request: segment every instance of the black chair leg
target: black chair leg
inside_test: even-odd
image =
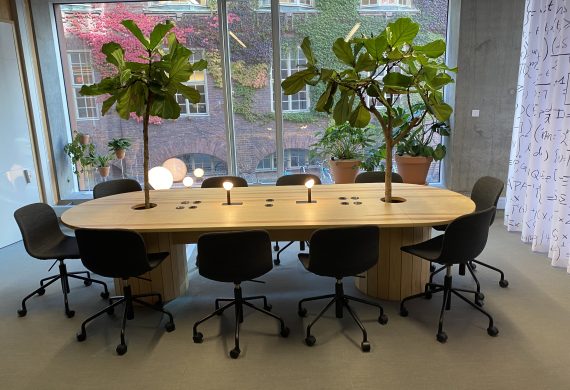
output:
[[[103,286],[104,290],[100,295],[103,299],[107,299],[109,297],[109,293],[108,288],[106,283],[104,282],[86,277],[80,276],[75,273],[70,273],[66,276],[81,280],[83,280],[85,285],[88,286],[92,284],[90,283],[95,283],[99,284]]]
[[[344,300],[343,299],[343,304],[346,309],[362,331],[363,338],[361,344],[361,350],[364,352],[369,352],[370,350],[370,344],[367,339],[367,332],[365,328],[357,315],[348,304],[348,301]]]
[[[160,312],[163,314],[167,315],[169,318],[169,322],[165,325],[165,329],[169,332],[174,331],[175,327],[172,314],[168,311],[164,310],[161,306],[154,305],[140,299],[139,300],[139,295],[133,297],[133,301],[138,303],[153,310]],[[146,295],[148,294],[144,294],[142,295]]]
[[[432,271],[430,274],[429,283],[432,283],[433,281],[433,277],[440,272],[445,269],[445,266],[442,266],[436,270]]]
[[[345,295],[344,297],[345,299],[355,301],[364,304],[376,307],[380,310],[380,315],[378,318],[378,322],[383,325],[385,325],[388,321],[388,317],[384,314],[384,310],[382,306],[374,302],[356,297]]]
[[[122,304],[126,300],[122,295],[117,297],[113,297],[109,299],[115,300],[116,298],[116,302],[111,303],[110,305],[92,315],[82,322],[81,326],[81,332],[76,335],[79,342],[86,340],[86,325],[91,321],[105,313],[112,314],[115,306]]]
[[[133,315],[131,310],[133,309],[129,310],[129,306],[133,306],[131,301],[131,305],[129,305],[129,300],[127,297],[125,300],[125,307],[124,309],[122,323],[120,337],[121,343],[116,347],[116,351],[119,356],[124,355],[127,351],[127,347],[125,339],[126,327],[127,320],[128,320],[130,315]]]
[[[219,308],[207,316],[196,322],[193,326],[193,339],[194,343],[201,343],[203,340],[203,334],[200,332],[198,332],[198,327],[199,325],[215,316],[221,314],[222,312],[236,303],[234,299],[229,303]]]
[[[334,298],[337,295],[333,294],[328,294],[326,295],[318,296],[307,298],[305,298],[299,301],[298,306],[298,315],[301,317],[305,317],[307,313],[306,309],[302,307],[302,304],[306,302],[324,299]]]
[[[311,335],[311,329],[313,326],[322,316],[336,301],[337,300],[336,296],[333,296],[333,300],[332,298],[328,303],[321,311],[311,323],[307,326],[306,333],[305,343],[309,346],[313,346],[316,342],[316,338],[315,337]]]
[[[237,299],[235,303],[235,334],[234,338],[235,340],[235,344],[234,348],[230,352],[230,358],[237,359],[241,351],[239,347],[239,333],[240,323],[243,322],[243,309],[241,299]]]
[[[445,311],[448,310],[448,303],[450,295],[450,292],[448,288],[444,288],[443,293],[443,300],[441,309],[440,314],[438,326],[438,332],[436,336],[437,340],[441,343],[445,343],[447,340],[447,335],[443,330],[443,323]]]
[[[245,301],[260,299],[263,299],[263,303],[264,307],[265,310],[269,311],[272,309],[272,305],[268,303],[267,298],[266,296],[249,296],[242,299]]]
[[[500,275],[500,279],[499,283],[500,287],[504,288],[508,287],[509,283],[505,278],[504,272],[498,268],[492,266],[486,263],[476,260],[472,260],[472,262],[480,265],[495,271],[499,273]]]
[[[461,299],[477,310],[483,314],[488,318],[489,322],[488,329],[487,327],[487,332],[490,336],[494,337],[498,335],[499,331],[498,330],[494,325],[494,322],[492,316],[487,312],[480,307],[478,306],[458,292],[454,290],[451,290],[452,294],[453,293]]]
[[[282,248],[278,250],[280,251],[277,252],[276,259],[272,262],[274,262],[274,265],[280,265],[280,254],[295,242],[293,241],[292,241],[288,243]]]
[[[285,326],[284,320],[280,317],[269,311],[265,309],[260,308],[252,304],[246,300],[244,298],[243,303],[243,304],[249,307],[264,314],[274,318],[280,322],[280,333],[283,337],[287,337],[289,333],[289,329]]]
[[[68,294],[70,290],[66,272],[65,268],[65,264],[61,263],[60,265],[60,269],[61,279],[60,277],[64,301],[65,311],[67,318],[71,318],[75,315],[75,311],[71,310],[70,311],[68,300]]]
[[[70,275],[81,275],[85,274],[87,279],[91,279],[91,275],[89,271],[80,271],[76,272],[71,272],[67,274]]]
[[[41,279],[40,282],[40,287],[45,287],[44,283],[47,281],[50,281],[54,279],[57,279],[61,276],[59,275],[54,275],[49,277]]]
[[[23,299],[21,303],[21,309],[17,311],[18,315],[22,317],[26,316],[27,312],[26,301],[30,298],[36,294],[40,296],[45,294],[45,288],[52,284],[61,278],[57,275],[53,278],[47,283],[41,286],[29,294],[25,297]]]

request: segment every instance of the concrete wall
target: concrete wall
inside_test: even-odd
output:
[[[0,0],[0,19],[9,20],[13,20],[13,16],[12,16],[10,0]]]
[[[487,174],[503,179],[506,183],[513,123],[523,18],[524,0],[461,0],[460,31],[458,50],[458,68],[455,107],[455,122],[450,142],[451,152],[446,165],[447,179],[447,187],[455,191],[469,193],[476,179]],[[480,117],[472,117],[470,112],[474,109],[480,110]]]

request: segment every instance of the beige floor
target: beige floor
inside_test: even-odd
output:
[[[60,287],[55,285],[43,296],[29,300],[27,317],[19,318],[16,313],[21,298],[34,288],[38,280],[46,275],[50,264],[33,260],[26,255],[21,243],[0,250],[0,389],[222,389],[409,389],[570,389],[570,277],[564,270],[551,268],[545,255],[531,253],[529,247],[521,243],[517,234],[507,233],[498,220],[493,227],[489,244],[480,259],[495,263],[504,269],[510,282],[509,289],[500,289],[496,273],[481,269],[477,272],[486,294],[485,308],[493,314],[500,333],[496,339],[487,335],[485,318],[457,299],[444,324],[450,340],[444,345],[435,341],[440,295],[430,301],[418,300],[409,305],[410,317],[399,317],[396,303],[384,302],[390,321],[385,327],[376,323],[377,311],[354,304],[367,328],[372,346],[370,354],[360,352],[360,332],[348,317],[338,322],[332,311],[313,328],[318,343],[311,349],[303,344],[304,327],[321,306],[321,302],[310,306],[308,320],[296,316],[296,302],[302,297],[332,292],[333,281],[308,274],[296,260],[296,247],[283,256],[283,264],[265,276],[266,284],[245,283],[245,294],[267,293],[276,313],[283,315],[292,332],[288,339],[279,338],[277,322],[248,311],[242,329],[242,354],[238,360],[229,359],[227,352],[233,347],[233,321],[231,313],[212,319],[200,328],[205,336],[204,344],[192,343],[192,323],[212,310],[214,297],[232,294],[231,286],[207,281],[195,273],[191,273],[189,294],[166,305],[175,316],[176,332],[165,333],[161,316],[144,309],[137,310],[135,320],[128,323],[128,353],[120,358],[114,352],[119,339],[120,318],[105,316],[88,326],[88,339],[80,344],[74,339],[82,319],[104,305],[97,286],[87,287],[72,281],[71,305],[77,314],[72,320],[64,317]],[[456,277],[456,282],[467,287],[472,285],[468,277]],[[70,268],[81,269],[79,261],[69,261]],[[346,284],[349,292],[357,294],[349,279]]]

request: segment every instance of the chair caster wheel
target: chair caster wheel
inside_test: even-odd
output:
[[[430,265],[430,272],[433,273],[436,269],[435,265],[431,264]]]
[[[509,283],[508,280],[503,279],[499,281],[499,286],[503,288],[504,288],[508,287]]]
[[[264,306],[264,310],[269,311],[273,310],[272,309],[272,305],[268,303],[268,304]]]
[[[280,266],[280,260],[278,259],[274,259],[276,260],[273,260],[274,265],[278,266],[279,264]]]
[[[110,307],[112,308],[108,308],[106,311],[107,314],[109,315],[113,315],[114,313],[114,307]]]
[[[301,317],[306,317],[307,313],[307,309],[303,308],[298,310],[298,315]]]
[[[482,293],[477,293],[475,296],[477,300],[484,300],[485,298],[484,294]]]
[[[408,315],[408,311],[405,307],[401,307],[400,310],[400,316],[405,317],[409,316]]]
[[[108,299],[110,295],[109,292],[104,292],[100,293],[101,298],[106,300],[107,299]]]
[[[76,336],[76,338],[78,342],[82,342],[86,340],[86,333],[77,333]]]
[[[442,332],[437,333],[436,337],[437,339],[440,343],[444,343],[446,342],[448,337],[446,333],[442,331]]]
[[[17,311],[19,317],[23,317],[26,316],[27,312],[27,310],[23,309],[21,309]]]
[[[424,298],[427,300],[430,300],[432,297],[432,291],[428,289],[429,290],[426,290],[424,294]]]
[[[125,344],[120,344],[116,347],[116,351],[119,356],[120,356],[124,355],[127,351],[127,345]]]
[[[90,280],[86,280],[83,282],[85,286],[90,286],[92,285],[92,281]]]
[[[42,288],[38,290],[37,291],[37,295],[39,296],[43,296],[45,294],[45,290],[46,289]]]
[[[474,270],[478,267],[477,266],[475,263],[471,262],[469,264],[472,270]]]
[[[388,323],[388,319],[387,315],[383,314],[381,314],[378,319],[378,322],[382,325],[384,325]]]
[[[499,331],[495,326],[490,326],[492,327],[487,328],[487,332],[489,336],[496,337],[498,335]]]
[[[161,309],[163,309],[164,305],[162,301],[157,301],[154,305],[154,307],[160,310]]]
[[[175,330],[175,324],[172,322],[168,322],[167,324],[166,322],[165,329],[167,332],[171,332]]]
[[[69,311],[67,311],[66,314],[67,317],[70,318],[74,317],[75,313],[75,311],[71,310]]]
[[[362,352],[369,352],[371,348],[371,346],[369,342],[367,341],[363,341],[361,344],[361,348]]]
[[[482,307],[484,304],[484,302],[479,299],[476,298],[474,302],[477,306]]]
[[[239,356],[241,351],[237,348],[235,348],[230,351],[230,357],[233,359],[237,359]]]
[[[286,326],[281,329],[280,334],[282,337],[286,338],[288,337],[290,333],[290,329]]]
[[[203,334],[201,332],[197,332],[193,337],[194,344],[195,343],[202,343],[203,341]]]
[[[273,250],[277,252],[277,250],[278,252],[280,248],[279,245],[275,244],[273,247]]]
[[[310,335],[305,338],[305,344],[308,346],[313,346],[316,342],[316,338],[314,336]]]

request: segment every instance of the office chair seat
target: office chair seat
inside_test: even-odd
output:
[[[403,246],[401,250],[430,261],[437,262],[441,253],[444,235],[440,235],[423,242],[416,244],[408,246]]]
[[[70,318],[74,316],[75,311],[69,309],[68,295],[70,291],[69,278],[82,280],[85,286],[89,286],[93,283],[103,285],[104,291],[100,294],[103,299],[108,298],[109,294],[107,286],[104,282],[91,278],[90,272],[86,271],[74,272],[68,272],[64,259],[80,259],[77,242],[75,237],[65,235],[61,230],[58,218],[53,210],[48,204],[36,203],[22,207],[14,212],[14,217],[20,230],[26,251],[31,256],[40,260],[54,260],[59,263],[59,274],[40,279],[40,287],[29,294],[22,300],[18,315],[22,317],[27,314],[26,301],[34,295],[43,296],[46,288],[60,279],[64,298],[65,314]]]
[[[244,178],[237,176],[212,176],[214,177],[209,177],[203,180],[202,185],[201,183],[201,188],[222,188],[224,182],[228,181],[232,182],[234,187],[248,187],[248,183]]]
[[[357,175],[355,179],[355,183],[385,183],[385,172],[375,171],[370,171],[368,172],[362,172]],[[392,172],[392,183],[403,183],[402,176],[395,172]]]
[[[100,198],[117,194],[132,192],[142,191],[142,188],[139,182],[133,179],[118,179],[114,180],[110,180],[105,182],[98,183],[93,189],[93,195],[94,199]]]

